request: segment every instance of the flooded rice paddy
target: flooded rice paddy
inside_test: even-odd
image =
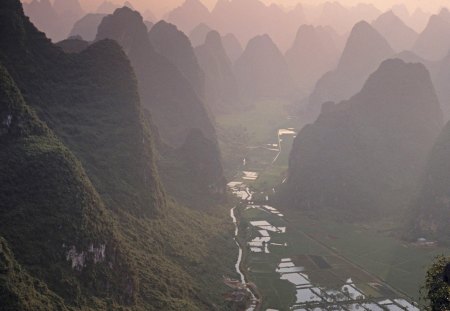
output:
[[[236,225],[236,237],[242,242],[238,244],[240,249],[236,267],[243,284],[254,282],[262,299],[257,300],[252,290],[252,302],[247,310],[263,310],[267,311],[298,310],[311,311],[330,310],[363,311],[392,310],[415,311],[420,309],[409,298],[371,274],[338,254],[332,249],[305,233],[293,223],[289,222],[284,214],[269,203],[269,195],[257,196],[252,192],[252,183],[258,180],[264,168],[260,167],[255,170],[248,164],[235,181],[228,184],[229,189],[241,202],[233,211],[232,217]],[[277,150],[272,161],[267,162],[272,166],[282,154],[283,138],[292,141],[296,133],[293,128],[277,130],[278,144],[271,144],[271,149]],[[257,203],[255,197],[260,198]]]

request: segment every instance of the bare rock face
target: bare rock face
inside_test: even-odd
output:
[[[214,113],[220,113],[229,112],[235,109],[239,109],[240,104],[238,85],[232,70],[232,65],[227,55],[222,43],[222,39],[218,33],[213,31],[208,34],[204,44],[196,48],[195,52],[199,61],[200,65],[205,73],[206,82],[205,87],[205,100],[206,102]]]
[[[342,218],[357,219],[397,213],[407,203],[416,187],[426,161],[427,155],[442,126],[442,113],[427,69],[422,64],[411,64],[395,59],[383,62],[377,71],[371,75],[360,92],[348,100],[335,105],[328,103],[315,123],[308,125],[300,132],[295,140],[289,163],[289,176],[285,190],[288,203],[292,208],[300,208],[306,210],[324,210]]]
[[[240,58],[234,63],[234,68],[240,89],[243,95],[252,98],[275,98],[292,96],[295,91],[294,84],[284,57],[278,48],[268,35],[261,35],[250,40]]]

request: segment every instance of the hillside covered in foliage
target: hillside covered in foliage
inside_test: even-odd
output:
[[[156,139],[155,127],[141,106],[134,72],[125,54],[117,43],[110,40],[99,41],[79,53],[67,54],[53,44],[28,21],[18,0],[7,0],[0,3],[0,147],[0,237],[0,295],[2,303],[14,310],[187,310],[226,309],[222,299],[222,274],[232,274],[234,247],[226,212],[220,205],[199,213],[177,204],[162,185],[155,162],[158,155],[152,142]]]

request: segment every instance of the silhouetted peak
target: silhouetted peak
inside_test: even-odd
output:
[[[221,36],[217,31],[213,30],[208,33],[205,40],[205,45],[211,46],[214,47],[218,47],[222,46],[222,40]]]
[[[114,37],[115,38],[121,33],[126,33],[128,37],[132,37],[134,41],[142,40],[144,43],[147,37],[147,28],[144,23],[143,19],[139,12],[135,11],[127,7],[123,7],[115,10],[113,14],[106,16],[99,25],[96,40],[101,40],[101,39]],[[126,42],[121,42],[121,44],[127,46]],[[126,38],[121,38],[124,40]]]
[[[178,30],[177,26],[164,20],[161,20],[155,24],[152,28],[153,31],[159,31],[176,32],[182,32]]]
[[[444,19],[445,14],[441,15],[441,14],[436,15],[436,14],[430,16],[429,21],[427,25],[428,30],[429,29],[437,27],[441,27],[440,26],[445,23],[445,17]]]
[[[338,10],[342,11],[346,9],[345,8],[343,5],[336,1],[332,2],[328,2],[324,3],[323,7],[323,11],[327,11]]]
[[[201,45],[205,43],[205,41],[207,34],[213,29],[208,26],[208,25],[204,23],[201,23],[195,27],[189,34],[189,37],[191,41],[193,46],[196,47]]]
[[[230,1],[228,0],[217,0],[217,1],[213,9],[213,11],[221,11],[221,10],[230,6]]]
[[[272,48],[278,49],[268,34],[262,34],[264,35],[259,35],[253,38],[248,42],[247,49],[257,48],[258,49],[262,49],[267,48],[274,49]]]
[[[118,8],[119,7],[110,1],[105,1],[101,3],[97,9],[97,12],[100,13],[106,14],[110,14],[114,12],[114,10]]]
[[[365,21],[359,21],[353,28],[348,39],[339,63],[339,67],[343,67],[351,65],[357,66],[356,62],[364,65],[372,55],[379,57],[385,54],[393,54],[393,51],[386,39],[373,28],[370,24]]]
[[[73,13],[77,13],[79,14],[83,12],[83,10],[78,0],[55,0],[53,4],[54,9],[59,13],[62,13],[68,11]]]
[[[243,51],[243,48],[240,42],[233,33],[229,33],[222,37],[223,48],[224,47],[229,58],[233,63],[242,53]]]
[[[385,91],[390,88],[394,88],[401,92],[402,87],[408,87],[407,81],[412,81],[410,80],[419,81],[430,80],[430,75],[426,67],[421,63],[408,63],[398,58],[388,59],[382,62],[377,71],[372,74],[367,81],[365,86],[362,91],[363,93],[366,88],[371,88],[375,87]],[[411,88],[410,92],[420,92],[420,89],[415,88]],[[416,86],[420,86],[419,82]],[[403,83],[398,83],[400,81]]]
[[[59,47],[66,53],[79,53],[86,49],[89,45],[89,42],[85,41],[81,36],[77,35],[73,36],[72,36],[65,40],[61,41],[55,44]]]
[[[443,7],[440,11],[438,15],[440,17],[448,21],[450,21],[450,11],[447,9],[449,8]]]
[[[128,1],[126,1],[123,6],[126,7],[131,8],[129,9],[135,10],[132,4]]]
[[[366,33],[371,31],[374,30],[369,23],[364,20],[362,20],[355,24],[355,25],[352,30],[351,35],[354,35],[358,33]]]
[[[390,21],[388,22],[397,21],[401,21],[399,17],[391,10],[388,10],[377,18],[377,20]]]
[[[302,42],[299,42],[306,39],[304,38],[309,38],[316,35],[316,27],[312,25],[308,25],[304,24],[300,26],[296,34],[296,39],[295,37],[294,45],[300,44]]]
[[[195,9],[208,10],[206,6],[199,0],[185,0],[185,1],[182,5],[182,7],[195,8]]]
[[[141,20],[143,19],[139,12],[138,12],[134,10],[128,6],[124,5],[123,7],[119,8],[118,8],[114,11],[113,15],[120,16],[132,16],[136,17],[139,16]]]

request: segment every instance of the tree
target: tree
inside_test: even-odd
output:
[[[450,310],[450,257],[438,256],[428,270],[427,273],[424,287],[422,289],[422,293],[425,299],[427,306],[426,310],[433,311],[445,311]]]

